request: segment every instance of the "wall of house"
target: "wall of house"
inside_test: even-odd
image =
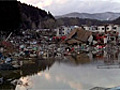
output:
[[[86,26],[84,26],[85,31],[86,30],[90,30],[90,27]]]
[[[55,31],[57,32],[56,36],[64,36],[69,34],[74,28],[72,27],[63,27],[65,26],[59,28]]]
[[[120,37],[120,26],[118,26],[118,34],[119,32],[118,36]]]
[[[105,32],[105,26],[96,26],[98,27],[94,26],[88,27],[89,26],[84,26],[85,31],[86,30],[89,30],[95,32]],[[116,25],[108,25],[106,29],[108,30],[106,31],[110,31],[113,30],[119,32],[120,32],[120,26]]]

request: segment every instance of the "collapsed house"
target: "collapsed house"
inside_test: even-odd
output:
[[[101,32],[94,32],[82,29],[83,28],[77,28],[73,30],[69,33],[71,34],[68,34],[65,40],[60,43],[65,43],[71,45],[79,45],[83,44],[90,45],[96,45],[94,46],[99,45],[103,45],[104,46],[109,43],[113,43],[115,45],[118,43],[120,43],[118,40],[118,32],[116,31],[111,30],[113,31],[108,31],[105,33],[106,32],[99,33]]]
[[[67,37],[65,41],[61,43],[74,44],[80,44],[87,43],[89,39],[92,34],[92,33],[93,32],[84,30],[81,28],[77,28],[72,31],[71,32]]]

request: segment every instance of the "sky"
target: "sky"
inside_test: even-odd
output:
[[[30,4],[34,6],[38,7],[47,11],[49,11],[54,15],[61,15],[73,12],[86,13],[95,13],[110,12],[120,12],[120,0],[17,0],[28,4]]]

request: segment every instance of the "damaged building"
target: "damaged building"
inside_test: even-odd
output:
[[[77,28],[72,31],[71,32],[63,43],[72,44],[80,44],[87,43],[89,39],[92,34],[92,32],[91,31],[87,31],[81,28]],[[91,39],[91,41],[92,41],[92,40]]]

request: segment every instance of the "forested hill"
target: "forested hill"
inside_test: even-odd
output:
[[[110,22],[114,24],[120,25],[120,17],[115,20],[114,20]]]
[[[62,25],[67,26],[74,26],[75,25],[80,26],[85,25],[89,26],[94,25],[103,25],[110,24],[110,22],[108,21],[101,21],[93,19],[88,19],[74,18],[70,18],[64,17],[66,18],[61,18],[57,19],[57,25],[60,26],[64,26]]]
[[[0,0],[0,30],[5,31],[10,31],[22,29],[30,29],[45,28],[50,28],[54,26],[55,20],[51,13],[49,12],[47,12],[36,7],[29,5],[21,3],[15,0],[11,1],[11,0],[6,1],[2,0],[1,2]]]
[[[93,25],[97,26],[102,25],[115,24],[120,25],[120,17],[114,20],[110,21],[102,21],[94,19],[85,19],[70,17],[71,18],[66,17],[65,18],[61,18],[57,19],[57,26],[74,26],[75,25],[80,26],[84,25],[91,26],[95,26]]]
[[[30,5],[25,4],[18,2],[18,5],[20,9],[20,13],[22,18],[22,21],[21,28],[26,29],[30,29],[45,28],[53,28],[54,27],[55,19],[53,15],[49,12],[46,12],[46,11]]]
[[[9,1],[11,0],[6,1],[2,0],[4,1],[0,1],[0,30],[5,31],[10,31],[14,30],[18,28],[21,22],[21,18],[18,6],[17,3],[18,5],[17,1],[13,0],[15,1]]]
[[[2,0],[1,2],[0,0],[0,32],[1,30],[6,31],[10,31],[24,29],[36,29],[43,28],[48,29],[48,28],[52,29],[50,28],[55,28],[59,26],[68,26],[79,25],[77,26],[85,25],[89,25],[89,26],[93,25],[97,25],[114,24],[119,24],[120,26],[120,18],[117,19],[112,21],[101,21],[94,19],[85,19],[70,17],[58,18],[60,19],[55,20],[54,16],[49,12],[46,12],[46,11],[33,6],[29,5],[19,2],[15,1],[17,0],[11,1],[10,0],[6,1]]]

